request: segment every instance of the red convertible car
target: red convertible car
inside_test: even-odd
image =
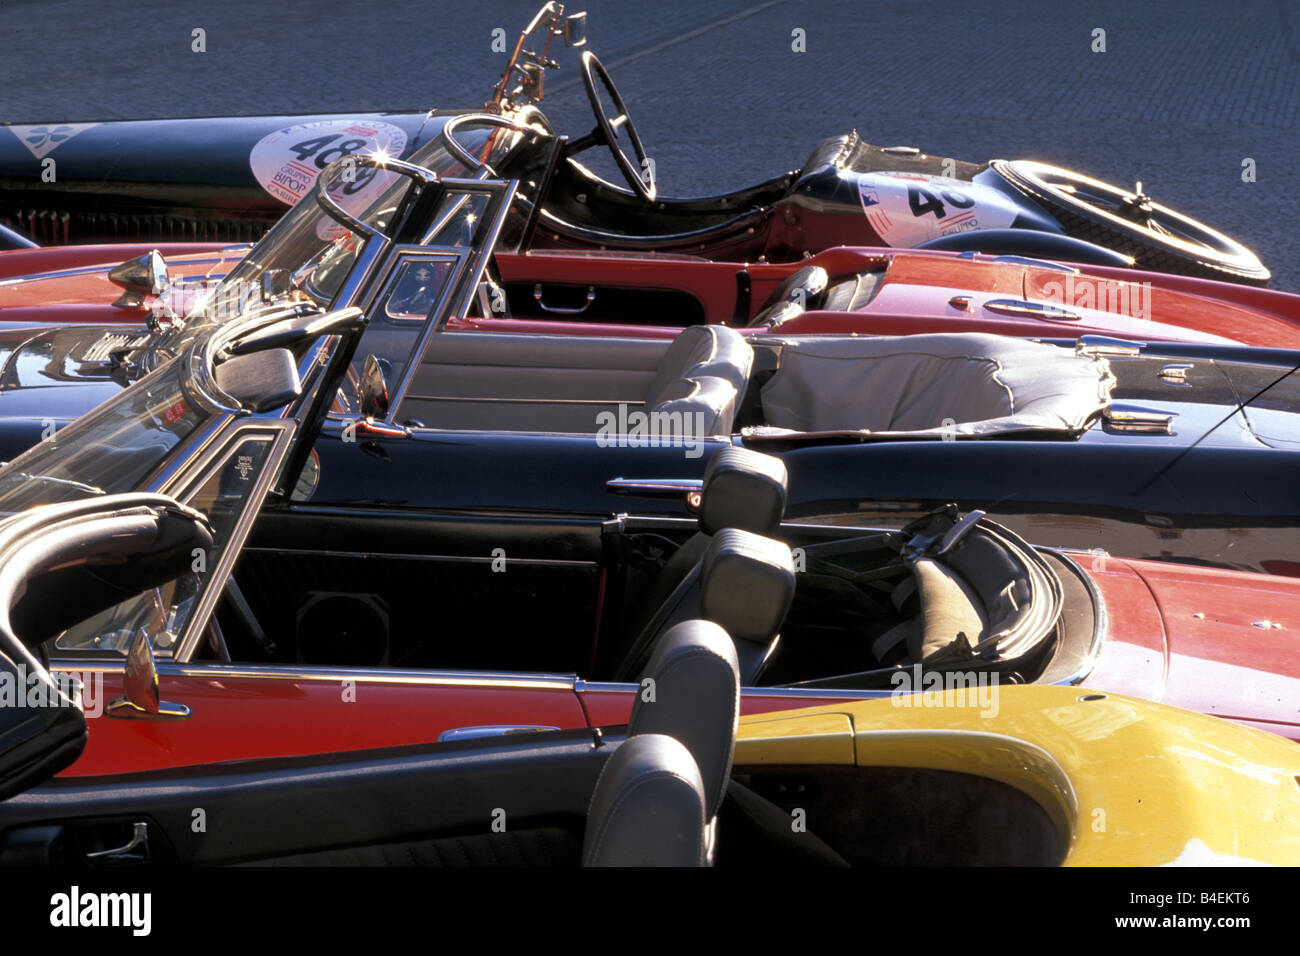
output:
[[[979,332],[1036,337],[1068,337],[1096,334],[1151,341],[1232,342],[1271,348],[1300,348],[1300,295],[1202,279],[1096,266],[1072,265],[1019,256],[844,247],[829,249],[799,263],[776,264],[716,262],[693,256],[626,252],[496,252],[489,273],[491,292],[452,327],[517,331],[670,336],[685,325],[716,322],[745,332],[901,334],[920,332]],[[0,253],[0,329],[81,323],[143,325],[157,308],[184,316],[193,302],[244,258],[250,247],[192,243],[53,247]],[[140,267],[135,278],[121,278],[126,259],[159,255],[158,276]],[[140,294],[123,296],[124,281]]]

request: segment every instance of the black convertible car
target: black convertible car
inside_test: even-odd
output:
[[[579,326],[566,335],[449,328],[451,316],[491,315],[498,290],[491,267],[516,182],[449,178],[401,161],[366,160],[376,170],[357,194],[338,165],[222,281],[203,292],[184,318],[137,331],[85,327],[7,338],[0,451],[7,459],[52,433],[51,420],[73,418],[214,332],[260,317],[271,340],[300,338],[324,310],[359,310],[362,320],[328,357],[329,397],[304,414],[310,425],[278,479],[278,508],[329,511],[617,514],[633,494],[639,511],[685,516],[693,488],[716,450],[735,443],[783,457],[791,478],[790,516],[805,522],[899,526],[950,503],[989,514],[1037,543],[1284,573],[1294,572],[1300,493],[1295,482],[1300,393],[1290,352],[1218,344],[1154,343],[1084,337],[1077,341],[1034,341],[979,334],[889,336],[780,335],[778,331],[691,325],[669,340]]]

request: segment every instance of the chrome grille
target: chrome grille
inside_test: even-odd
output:
[[[134,348],[142,346],[150,339],[147,334],[132,335],[127,333],[106,333],[86,350],[81,359],[84,362],[107,363],[112,351],[124,348]]]

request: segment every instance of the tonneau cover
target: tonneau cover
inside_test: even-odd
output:
[[[760,391],[764,425],[745,430],[747,435],[780,437],[795,433],[857,432],[882,437],[985,437],[1023,432],[1082,433],[1108,403],[1115,380],[1105,359],[1057,346],[991,334],[971,333],[868,337],[836,336],[765,337],[755,341],[780,347],[780,367]]]

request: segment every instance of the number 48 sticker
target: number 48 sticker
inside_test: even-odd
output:
[[[272,196],[289,205],[296,203],[314,184],[321,171],[341,157],[382,151],[393,157],[402,156],[408,138],[405,131],[394,125],[369,119],[342,118],[295,125],[275,131],[258,142],[250,152],[250,166],[257,181]],[[351,194],[363,187],[373,173],[363,170],[342,189]]]
[[[932,192],[928,189],[913,185],[908,185],[908,204],[914,216],[919,217],[932,213],[938,219],[942,219],[948,214],[941,198],[956,208],[963,210],[969,209],[975,205],[975,200],[952,188],[941,187]]]
[[[987,185],[945,177],[896,172],[865,173],[858,177],[859,198],[868,224],[879,242],[898,248],[915,247],[940,236],[960,231],[1009,228],[1021,210],[1010,197]]]

